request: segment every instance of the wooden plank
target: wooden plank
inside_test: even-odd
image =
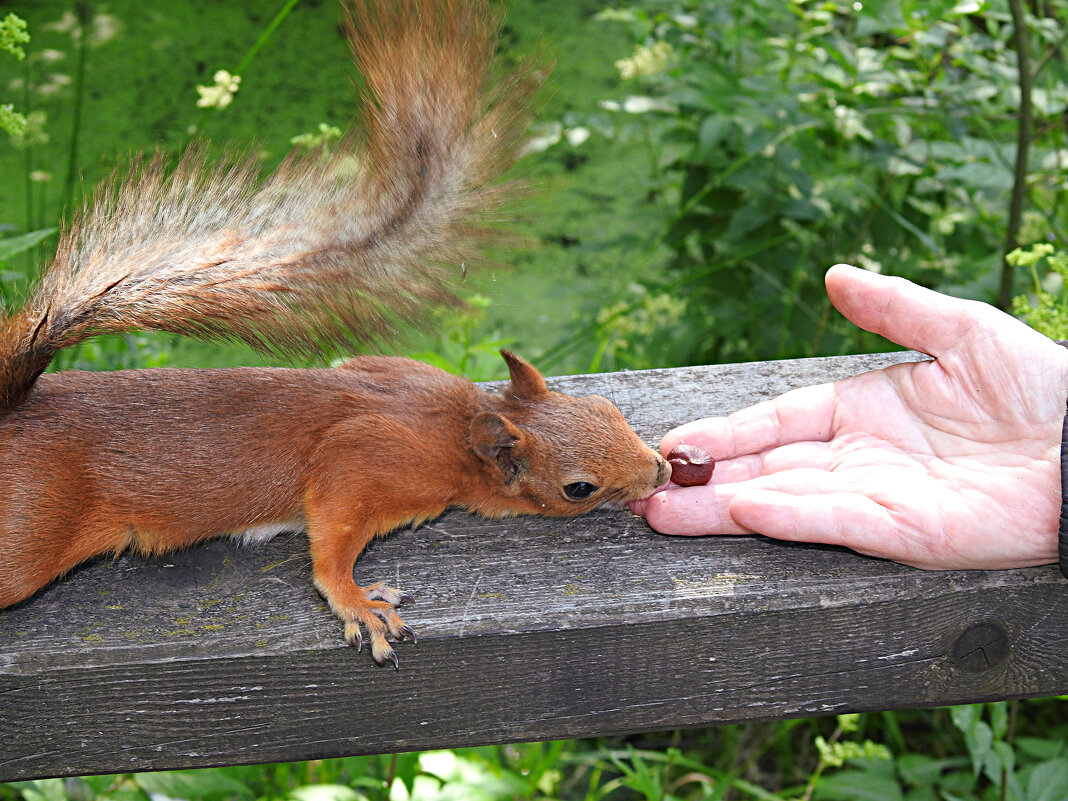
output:
[[[417,597],[404,615],[421,640],[398,645],[402,670],[382,669],[341,642],[339,625],[311,586],[306,540],[296,533],[250,549],[222,541],[155,559],[128,557],[94,563],[14,609],[0,612],[0,779],[273,761],[592,735],[1068,692],[1068,586],[1054,567],[1004,571],[924,572],[830,548],[776,543],[759,537],[674,538],[657,535],[626,511],[601,510],[580,519],[484,521],[458,511],[376,543],[357,563],[358,581],[387,580]],[[900,354],[677,369],[555,379],[558,390],[609,395],[652,443],[670,426],[704,415],[725,413],[794,387],[839,378],[915,356]]]

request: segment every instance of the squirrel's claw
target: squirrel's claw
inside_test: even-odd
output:
[[[354,646],[358,652],[362,651],[363,643],[363,638],[358,621],[354,620],[348,622],[345,627],[344,639],[350,646]]]
[[[414,597],[408,593],[396,589],[386,585],[381,581],[364,588],[365,597],[369,600],[382,601],[395,608],[400,606],[405,603],[414,603]]]
[[[345,592],[349,595],[345,603],[331,602],[331,606],[345,622],[344,639],[350,645],[362,650],[365,632],[369,639],[371,653],[375,662],[380,666],[390,662],[399,670],[399,660],[389,642],[398,642],[406,639],[416,643],[417,639],[414,630],[402,620],[395,610],[404,602],[412,602],[412,596],[381,583],[377,583],[364,588],[350,584]]]
[[[399,660],[394,650],[390,647],[386,646],[388,650],[380,656],[381,658],[376,657],[375,660],[380,667],[385,665],[387,661],[391,661],[395,669],[399,671]]]
[[[387,637],[392,636],[397,642],[409,634],[414,643],[414,634],[407,625],[402,624],[396,633],[400,636],[393,636],[388,624],[383,623],[377,616],[373,616],[377,626],[371,625],[367,627],[370,639],[370,648],[373,660],[380,666],[385,665],[387,661],[392,662],[395,668],[399,670],[399,660],[395,652],[388,642]],[[350,645],[356,647],[357,651],[362,651],[364,641],[360,621],[354,620],[345,625],[345,640]]]

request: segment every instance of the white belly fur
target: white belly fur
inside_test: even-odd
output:
[[[253,526],[244,530],[229,534],[243,546],[266,542],[280,534],[290,532],[303,532],[306,526],[305,520],[301,518],[292,520]]]

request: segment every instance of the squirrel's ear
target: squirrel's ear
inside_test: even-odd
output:
[[[511,380],[510,393],[518,399],[527,400],[533,400],[549,392],[544,379],[538,370],[528,362],[506,350],[500,350],[501,355],[508,365]]]
[[[523,437],[522,432],[503,416],[492,412],[481,412],[472,419],[469,435],[469,444],[473,451],[486,462],[497,466],[503,474],[506,482],[510,482],[517,475],[519,468],[513,457],[515,447],[520,443]]]

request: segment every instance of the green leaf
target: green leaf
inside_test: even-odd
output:
[[[161,795],[174,799],[189,799],[189,801],[211,801],[227,799],[252,799],[253,793],[247,786],[232,779],[215,770],[181,770],[165,772],[136,774],[134,779],[141,788],[151,795]]]
[[[87,790],[92,796],[97,797],[105,795],[108,790],[120,782],[121,776],[114,774],[100,774],[102,775],[86,776],[80,777],[79,782],[85,785]]]
[[[1041,760],[1047,760],[1064,755],[1066,751],[1066,742],[1061,739],[1030,737],[1017,737],[1014,743],[1020,752],[1030,757]]]
[[[954,707],[950,710],[951,718],[956,726],[961,730],[971,759],[975,775],[979,775],[987,761],[987,756],[990,752],[994,741],[993,733],[990,726],[981,719],[983,705],[977,704]]]
[[[126,785],[105,794],[97,796],[97,801],[150,801],[149,796],[142,790]]]
[[[16,255],[32,248],[55,232],[57,228],[47,228],[0,240],[0,262],[4,262]]]
[[[905,797],[905,801],[944,801],[939,795],[935,788],[931,786],[916,787],[906,793]]]
[[[30,37],[27,31],[27,22],[13,13],[8,13],[0,22],[0,51],[5,51],[13,55],[19,60],[25,59],[25,52],[21,45],[30,43]]]
[[[23,115],[14,111],[13,105],[9,103],[0,105],[0,131],[3,131],[15,137],[20,137],[24,134],[27,123],[27,118]]]
[[[289,792],[285,797],[291,801],[365,801],[366,797],[348,786],[336,784],[316,784],[297,788]]]
[[[946,770],[969,764],[965,758],[954,758],[936,759],[923,754],[908,753],[901,756],[896,760],[897,770],[901,779],[908,784],[916,786],[934,785]]]
[[[989,713],[990,724],[994,737],[998,740],[1003,739],[1008,729],[1008,706],[1007,702],[998,702],[989,704]]]
[[[1000,783],[1003,773],[1008,774],[1014,770],[1015,764],[1015,753],[1011,745],[1002,741],[995,741],[990,750],[983,756],[983,772],[990,780],[996,784]]]
[[[988,724],[982,721],[976,721],[969,731],[964,732],[966,746],[972,759],[974,769],[977,775],[994,743],[993,735]]]
[[[394,771],[394,780],[401,782],[410,794],[413,790],[415,779],[419,772],[419,752],[398,753]]]
[[[702,159],[706,159],[718,149],[732,127],[732,123],[718,113],[707,116],[702,122],[699,130],[697,156]]]
[[[1064,801],[1068,796],[1068,759],[1062,758],[1038,764],[1031,773],[1027,788],[1026,798],[1030,801]]]
[[[63,779],[43,779],[24,782],[16,782],[11,785],[19,790],[26,801],[67,801],[68,797]]]
[[[815,789],[815,798],[825,801],[903,801],[903,794],[897,781],[892,774],[870,771],[846,770],[821,778]]]

